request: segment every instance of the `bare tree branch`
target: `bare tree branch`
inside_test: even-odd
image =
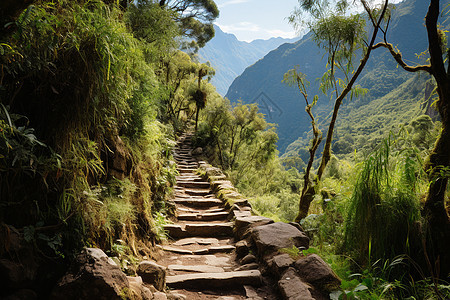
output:
[[[389,50],[389,51],[398,64],[405,70],[409,72],[414,72],[425,71],[431,74],[433,74],[433,70],[431,66],[432,65],[426,65],[410,66],[405,63],[400,52],[394,49],[394,46],[390,43],[385,42],[381,42],[374,45],[372,46],[372,50],[383,47]]]

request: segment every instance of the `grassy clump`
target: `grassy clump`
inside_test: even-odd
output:
[[[401,254],[410,254],[410,243],[418,233],[417,228],[420,217],[419,200],[416,185],[416,173],[420,171],[421,164],[407,153],[399,154],[397,165],[391,162],[391,151],[392,143],[388,138],[378,150],[367,158],[355,186],[349,205],[348,212],[345,222],[345,233],[346,249],[354,251],[359,261],[369,264],[371,259],[390,259]]]

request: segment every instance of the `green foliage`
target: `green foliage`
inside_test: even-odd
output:
[[[387,259],[410,251],[410,241],[417,232],[417,222],[419,218],[419,202],[416,185],[417,179],[416,174],[420,173],[421,163],[410,153],[398,153],[396,161],[392,161],[393,140],[389,139],[384,141],[381,147],[366,159],[351,198],[346,219],[345,234],[346,248],[354,250],[359,261],[370,263],[371,259]]]
[[[1,128],[0,143],[1,201],[1,222],[21,228],[29,228],[28,234],[47,255],[59,254],[70,255],[86,244],[99,246],[105,250],[112,249],[118,238],[128,245],[128,255],[138,255],[137,247],[146,252],[150,251],[146,244],[153,242],[157,237],[153,216],[156,211],[165,209],[165,200],[174,181],[175,169],[168,162],[172,136],[170,129],[157,121],[158,109],[163,106],[159,101],[167,95],[166,77],[162,74],[161,60],[171,55],[179,32],[175,13],[149,3],[133,3],[125,13],[118,6],[100,1],[43,1],[31,6],[18,17],[9,35],[1,37],[0,63],[2,68],[0,120]],[[42,227],[52,229],[45,238],[40,231]],[[122,162],[113,162],[120,157]]]

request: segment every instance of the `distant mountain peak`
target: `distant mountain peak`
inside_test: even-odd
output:
[[[219,26],[215,25],[214,26],[216,32],[215,36],[204,48],[200,49],[198,54],[201,62],[205,62],[209,61],[216,71],[216,75],[213,77],[212,82],[216,87],[217,91],[222,95],[226,94],[229,87],[235,78],[239,76],[245,69],[264,57],[264,56],[284,43],[292,43],[300,38],[290,39],[286,39],[279,37],[274,37],[267,40],[259,39],[249,42],[241,41],[233,34],[224,32]]]

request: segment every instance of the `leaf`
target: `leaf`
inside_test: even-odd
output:
[[[358,292],[368,290],[368,287],[365,285],[361,283],[362,284],[360,284],[352,290],[355,292]]]
[[[34,240],[35,229],[34,226],[25,226],[23,230],[24,230],[24,237],[25,241],[29,243]]]
[[[339,300],[341,295],[344,293],[341,291],[334,291],[329,294],[331,300]]]

